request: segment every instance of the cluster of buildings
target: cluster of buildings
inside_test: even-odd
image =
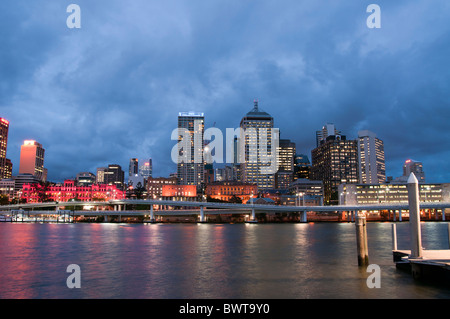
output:
[[[113,199],[136,198],[195,201],[221,201],[241,203],[255,203],[310,206],[325,205],[369,204],[407,201],[406,181],[410,173],[414,172],[420,183],[420,193],[423,201],[449,201],[450,188],[448,184],[426,184],[422,163],[408,159],[404,164],[402,176],[394,178],[386,176],[384,144],[374,133],[367,130],[359,131],[356,139],[350,139],[329,122],[316,132],[316,146],[311,152],[311,156],[297,152],[296,145],[292,140],[281,137],[274,125],[274,118],[259,108],[258,101],[254,101],[253,107],[241,120],[232,142],[232,160],[225,163],[213,162],[211,146],[205,139],[205,113],[189,112],[179,112],[178,117],[179,144],[176,154],[176,171],[168,177],[154,177],[152,159],[140,161],[136,158],[130,158],[127,181],[122,166],[115,164],[97,168],[96,174],[89,172],[81,172],[73,179],[58,183],[47,182],[47,170],[44,166],[45,151],[41,144],[31,140],[25,141],[21,148],[19,174],[12,177],[12,163],[6,156],[9,122],[0,118],[0,191],[10,202],[71,201],[105,201]],[[267,170],[268,166],[275,167],[275,170]],[[188,135],[188,142],[182,142]]]

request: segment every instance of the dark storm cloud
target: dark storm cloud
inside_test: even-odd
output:
[[[94,171],[97,167],[120,163],[126,171],[130,157],[153,158],[155,175],[167,175],[177,169],[170,159],[170,152],[175,143],[169,136],[176,126],[178,111],[205,111],[207,126],[238,128],[241,117],[252,108],[253,98],[259,98],[261,108],[273,115],[283,137],[296,141],[298,152],[309,154],[315,143],[315,131],[327,122],[332,122],[350,138],[355,138],[359,129],[373,130],[385,143],[388,175],[399,176],[404,159],[411,158],[423,161],[427,176],[434,181],[450,181],[448,120],[450,116],[448,83],[450,79],[449,4],[445,1],[376,1],[382,7],[382,29],[367,29],[366,22],[368,1],[216,1],[107,1],[75,1],[82,9],[82,29],[72,30],[65,27],[67,3],[59,1],[3,1],[0,5],[0,115],[11,121],[8,154],[18,172],[20,145],[24,139],[36,139],[46,147],[46,166],[53,181],[74,177],[79,171]]]

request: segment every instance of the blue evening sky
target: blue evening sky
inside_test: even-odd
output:
[[[165,176],[176,171],[176,165],[171,161],[170,152],[175,143],[170,139],[180,111],[205,112],[206,127],[237,128],[241,119],[253,106],[253,100],[257,97],[261,109],[271,114],[281,131],[281,138],[294,140],[298,153],[310,154],[315,145],[315,132],[328,122],[334,123],[348,138],[356,138],[358,130],[369,129],[385,142],[387,175],[395,177],[402,175],[402,163],[409,158],[422,161],[428,182],[450,182],[450,0],[371,1],[351,0],[283,0],[279,1],[251,0],[88,1],[76,0],[1,0],[0,5],[0,115],[11,122],[7,157],[13,161],[15,175],[19,169],[20,146],[25,139],[35,139],[46,148],[45,164],[51,181],[61,181],[83,171],[95,172],[97,167],[118,164],[127,172],[130,158],[152,158],[155,176]],[[81,7],[81,29],[68,29],[66,8],[73,2]],[[366,7],[372,3],[381,6],[381,29],[368,29]]]

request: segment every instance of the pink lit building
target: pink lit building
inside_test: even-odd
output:
[[[52,201],[61,202],[67,202],[73,199],[79,201],[85,202],[92,201],[104,201],[124,199],[124,192],[118,189],[115,185],[95,184],[88,186],[77,186],[74,180],[67,180],[62,184],[53,185],[45,189],[39,184],[23,184],[22,199],[25,199],[27,203],[33,203],[40,202],[44,200],[54,202]]]

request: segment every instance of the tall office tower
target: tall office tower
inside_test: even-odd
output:
[[[152,159],[147,160],[149,161],[144,161],[142,165],[140,166],[139,167],[139,176],[144,177],[144,179],[147,179],[148,177],[152,177]]]
[[[425,174],[423,170],[423,166],[422,162],[417,161],[409,159],[407,160],[406,160],[403,166],[403,176],[405,177],[409,177],[409,175],[413,172],[416,177],[420,184],[421,183],[425,183]]]
[[[280,139],[279,144],[277,148],[278,171],[275,176],[275,188],[287,189],[294,180],[294,158],[296,151],[295,143],[294,143],[287,139]]]
[[[5,179],[9,175],[8,170],[8,166],[6,157],[7,149],[8,137],[9,127],[9,123],[6,119],[0,118],[0,179]]]
[[[178,150],[177,171],[178,185],[192,185],[201,186],[204,181],[204,113],[190,112],[180,112],[178,118]]]
[[[311,164],[309,159],[307,155],[303,154],[296,154],[294,158],[294,180],[301,179],[309,179],[310,177]]]
[[[258,101],[254,101],[254,108],[243,117],[240,124],[240,128],[244,131],[244,136],[239,137],[240,150],[242,158],[241,169],[241,176],[242,182],[256,184],[260,190],[267,189],[275,188],[275,173],[278,172],[276,154],[277,146],[272,145],[274,141],[278,145],[279,139],[279,134],[274,130],[274,119],[267,113],[259,110],[258,105]]]
[[[359,184],[378,184],[386,182],[385,162],[384,145],[382,140],[378,139],[374,133],[367,130],[358,131],[358,148],[359,170]]]
[[[341,132],[336,129],[334,124],[330,123],[327,123],[326,125],[322,127],[322,130],[318,131],[316,131],[316,147],[320,146],[321,141],[323,141],[329,136],[336,136],[341,135]]]
[[[6,160],[6,164],[5,166],[3,179],[7,179],[12,178],[12,175],[13,165],[10,159],[7,158]]]
[[[108,169],[105,167],[101,167],[97,168],[96,180],[96,184],[105,184],[105,171]]]
[[[296,152],[296,148],[295,143],[294,143],[287,139],[280,139],[279,141],[279,145],[277,149],[277,153],[278,167],[279,171],[294,171],[294,157]]]
[[[104,184],[115,185],[120,190],[124,190],[124,172],[121,167],[120,165],[114,164],[110,164],[112,165],[108,165],[108,168],[104,170]]]
[[[311,180],[322,180],[324,187],[324,204],[338,204],[338,186],[343,183],[358,183],[358,152],[356,140],[346,140],[346,136],[336,135],[331,135],[321,142],[320,146],[312,150],[312,155]]]
[[[38,179],[42,181],[44,177],[44,157],[45,151],[40,143],[33,140],[26,140],[21,147],[19,174],[31,174],[38,178]]]
[[[136,158],[132,158],[130,159],[129,168],[129,177],[131,177],[135,175],[139,174],[139,170],[138,159]]]

